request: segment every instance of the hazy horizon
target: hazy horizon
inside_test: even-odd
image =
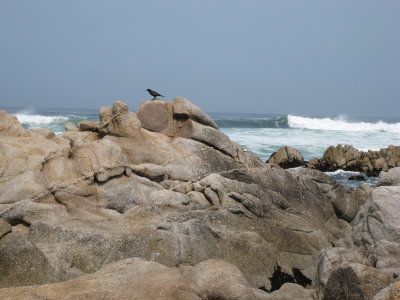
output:
[[[400,123],[400,116],[384,116],[376,115],[372,116],[341,113],[343,114],[312,114],[306,113],[300,114],[282,113],[238,112],[204,111],[208,114],[215,120],[222,119],[237,118],[235,119],[246,118],[256,119],[258,118],[262,119],[292,116],[298,115],[303,117],[320,119],[327,118],[334,120],[338,120],[342,119],[351,122],[368,122],[375,123],[381,121],[389,123]],[[85,116],[88,112],[91,115],[97,115],[99,111],[100,107],[96,108],[58,107],[6,107],[0,106],[0,110],[5,110],[12,114],[37,115],[43,114],[44,115],[59,115],[65,116],[66,113],[72,113],[77,116]],[[130,111],[136,112],[137,108],[133,108],[128,104]],[[107,106],[111,106],[112,102]]]
[[[184,96],[207,112],[285,115],[334,116],[398,117],[400,109],[400,41],[400,2],[393,0],[339,1],[325,2],[315,0],[293,1],[174,1],[85,1],[17,0],[0,2],[0,36],[2,40],[0,51],[0,107],[97,109],[101,106],[110,106],[114,100],[120,99],[128,104],[131,110],[136,110],[142,101],[152,99],[145,90],[151,88],[166,96],[167,101],[176,96]]]

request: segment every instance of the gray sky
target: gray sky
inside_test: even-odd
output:
[[[145,89],[151,88],[165,95],[168,101],[175,96],[185,96],[208,112],[282,113],[336,115],[342,113],[358,116],[400,116],[400,0],[337,0],[333,1],[309,0],[236,0],[169,1],[75,0],[0,0],[0,106],[92,108],[111,104],[113,100],[120,99],[128,103],[131,109],[136,109],[141,101],[150,99]]]

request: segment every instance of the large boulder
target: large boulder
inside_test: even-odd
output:
[[[267,163],[275,163],[284,168],[292,168],[302,166],[304,165],[304,159],[300,152],[293,148],[289,146],[283,146],[279,148],[277,152],[273,153],[267,161]]]
[[[53,135],[49,136],[40,134],[33,131],[28,131],[29,136],[8,136],[0,137],[0,204],[7,204],[41,195],[45,195],[48,191],[49,186],[44,173],[47,165],[61,158],[65,162],[65,158],[68,157],[70,146],[68,141]]]
[[[234,265],[223,261],[211,260],[206,260],[193,267],[184,266],[180,268],[184,277],[190,280],[192,283],[192,288],[198,292],[202,299],[210,299],[253,300],[272,299],[266,292],[251,287],[239,269]]]
[[[360,206],[366,202],[371,191],[368,185],[362,186],[358,189],[351,190],[340,184],[331,177],[317,170],[302,168],[289,170],[290,173],[297,177],[302,181],[304,181],[306,187],[314,192],[319,194],[332,204],[333,207],[338,218],[342,219],[350,223],[356,216],[359,210]]]
[[[378,186],[400,186],[400,167],[397,167],[392,169],[387,172],[381,172],[379,175],[378,182]]]
[[[396,186],[383,186],[374,189],[369,199],[363,206],[355,219],[352,236],[355,244],[364,250],[367,256],[373,261],[373,265],[380,269],[385,269],[395,274],[400,275],[400,218],[398,217],[400,213],[400,187]]]
[[[141,123],[144,128],[151,131],[165,133],[166,135],[173,136],[174,134],[173,106],[173,104],[169,102],[165,102],[161,100],[155,100],[153,101],[148,101],[142,102],[137,113],[137,116]]]
[[[0,288],[7,287],[11,287],[38,284],[55,281],[54,274],[53,270],[47,258],[34,243],[30,242],[27,237],[29,228],[27,228],[25,224],[21,219],[21,223],[13,227],[13,231],[0,239],[0,268],[3,272],[0,272]]]
[[[351,263],[367,265],[369,262],[367,258],[363,254],[361,249],[352,249],[341,247],[333,247],[322,250],[320,254],[318,268],[318,283],[321,287],[325,288],[332,273],[340,267]]]
[[[135,299],[139,300],[143,299],[188,300],[200,300],[199,295],[191,288],[186,280],[182,276],[176,268],[169,268],[154,262],[150,262],[137,259],[127,259],[106,266],[94,274],[84,276],[80,278],[60,283],[47,284],[38,286],[30,286],[17,289],[0,289],[0,298],[5,300],[20,299],[52,299],[56,300],[61,299],[122,299]]]
[[[181,97],[176,97],[173,99],[174,115],[176,119],[185,119],[189,118],[203,125],[209,126],[218,129],[217,124],[213,121],[211,117],[204,113],[203,110],[198,107],[189,101],[185,98]]]
[[[138,129],[141,128],[141,124],[135,113],[129,111],[127,104],[118,100],[114,102],[112,107],[104,107],[100,108],[99,116],[100,120],[99,130],[101,134],[105,135],[109,135],[121,137],[132,137],[136,136]]]
[[[99,122],[95,122],[89,121],[85,120],[87,121],[82,121],[78,123],[78,127],[80,131],[98,131],[99,126]],[[70,125],[69,125],[67,130],[73,130],[73,127]],[[68,124],[67,122],[66,125]]]
[[[371,299],[384,288],[392,283],[393,279],[391,275],[381,272],[375,268],[355,263],[350,263],[348,264],[342,265],[333,272],[332,273],[329,278],[325,289],[323,298],[324,300],[343,299]]]

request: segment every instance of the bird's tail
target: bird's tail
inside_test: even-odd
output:
[[[160,95],[161,97],[165,97],[166,96]]]

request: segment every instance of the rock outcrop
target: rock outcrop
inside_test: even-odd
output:
[[[125,102],[117,101],[110,107],[101,108],[99,123],[84,124],[58,135],[45,130],[25,130],[12,116],[2,113],[0,120],[0,299],[132,299],[294,299],[316,299],[349,283],[343,279],[338,285],[335,278],[348,274],[357,278],[354,290],[361,289],[363,295],[372,296],[394,282],[393,273],[398,274],[398,220],[395,216],[399,192],[396,186],[382,186],[371,192],[366,186],[353,191],[339,185],[331,178],[316,170],[306,169],[285,170],[274,164],[266,164],[223,134],[209,116],[185,99],[176,97],[173,102],[154,101],[142,103],[137,113],[130,112]],[[368,286],[369,274],[379,281]],[[330,251],[339,248],[339,253]]]
[[[342,298],[355,299],[390,299],[389,295],[392,289],[392,283],[399,280],[400,272],[400,240],[399,231],[400,227],[399,218],[400,188],[397,184],[400,180],[398,168],[394,168],[387,173],[381,175],[379,186],[372,191],[367,201],[361,207],[344,237],[336,242],[337,247],[323,250],[320,255],[317,278],[320,288],[324,290],[324,299],[338,299]]]
[[[267,161],[267,163],[275,163],[282,167],[283,168],[292,168],[302,166],[304,165],[304,159],[300,152],[293,148],[289,146],[283,146],[279,148],[277,152],[273,153]]]
[[[300,180],[310,190],[314,193],[318,194],[331,203],[335,211],[337,217],[350,223],[356,216],[361,206],[367,201],[372,189],[370,186],[365,184],[361,185],[356,189],[351,190],[339,184],[331,177],[319,171],[305,168],[290,169],[289,172]]]
[[[400,146],[395,146],[391,145],[387,148],[383,148],[378,151],[369,150],[366,152],[360,151],[352,146],[346,145],[329,146],[324,153],[322,158],[312,158],[307,162],[305,164],[303,157],[299,151],[289,146],[280,147],[277,152],[273,153],[267,161],[267,163],[275,163],[285,169],[303,166],[310,168],[319,170],[324,172],[329,171],[335,171],[340,169],[348,171],[353,171],[362,172],[369,176],[378,176],[382,171],[386,172],[391,169],[400,166]]]
[[[387,172],[382,172],[379,174],[378,181],[378,186],[400,186],[400,167],[396,167],[396,168],[391,169]]]
[[[18,121],[17,117],[7,114],[7,112],[2,110],[0,110],[0,137],[9,136],[19,136],[21,137],[27,135],[27,132]]]
[[[324,153],[321,159],[312,158],[309,162],[309,167],[324,171],[334,171],[340,169],[351,171],[357,171],[362,172],[370,176],[377,176],[382,171],[387,171],[390,169],[400,165],[400,146],[394,146],[392,145],[387,148],[383,148],[378,151],[373,151],[369,150],[366,152],[360,151],[349,145],[342,146],[341,144],[336,146],[330,146]]]

